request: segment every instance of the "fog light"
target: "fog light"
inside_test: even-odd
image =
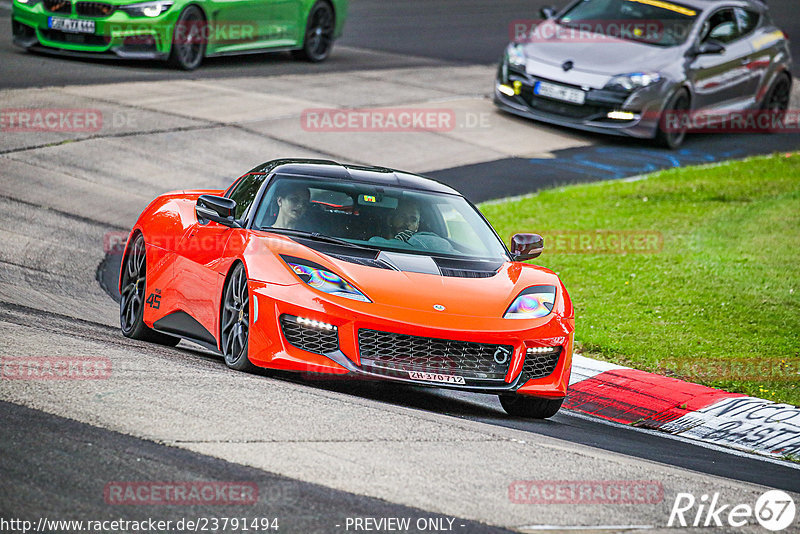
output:
[[[303,325],[318,329],[332,331],[336,331],[337,327],[331,324],[320,321],[310,319],[302,317],[297,317],[296,320],[297,323]]]
[[[607,114],[608,119],[621,120],[632,120],[636,118],[636,114],[632,112],[624,111],[612,111]]]
[[[511,86],[503,84],[498,84],[498,90],[502,93],[507,96],[515,96],[515,92],[513,88]]]

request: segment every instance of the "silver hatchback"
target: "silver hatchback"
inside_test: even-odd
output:
[[[598,132],[654,139],[671,149],[680,145],[699,117],[760,109],[778,115],[788,110],[792,80],[788,37],[773,23],[766,4],[758,0],[683,0],[679,3],[665,0],[577,0],[558,13],[548,8],[542,9],[543,20],[528,25],[517,23],[498,70],[494,93],[495,104],[504,111],[554,124]]]

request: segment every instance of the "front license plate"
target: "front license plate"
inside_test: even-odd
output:
[[[48,17],[48,27],[54,30],[58,30],[71,33],[86,33],[91,34],[95,33],[95,21],[89,20],[70,19],[57,17]]]
[[[409,371],[409,376],[411,379],[445,383],[465,385],[465,379],[462,377],[456,376],[425,372]]]
[[[580,90],[546,82],[538,81],[534,86],[534,94],[545,97],[559,100],[581,105],[585,103],[585,92]]]

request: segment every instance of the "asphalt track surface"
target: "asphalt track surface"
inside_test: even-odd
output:
[[[409,517],[414,525],[419,520],[433,519],[446,522],[444,516],[295,480],[183,450],[161,445],[0,401],[0,418],[4,425],[4,435],[0,443],[0,470],[6,480],[0,486],[0,517],[27,520],[36,524],[41,517],[66,520],[115,520],[122,516],[129,521],[145,521],[150,517],[161,521],[226,516],[278,520],[279,532],[308,533],[342,530],[348,517]],[[184,481],[188,480],[245,481],[258,487],[256,504],[226,505],[221,515],[219,506],[201,505],[175,507],[153,506],[126,506],[123,515],[119,506],[102,499],[106,483],[128,480]],[[470,521],[458,520],[453,523],[456,532],[503,533],[507,530]]]

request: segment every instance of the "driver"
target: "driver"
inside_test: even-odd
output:
[[[435,250],[441,252],[456,252],[451,243],[447,240],[432,232],[419,232],[421,217],[421,211],[419,206],[415,201],[405,199],[400,201],[398,205],[388,218],[385,232],[381,235],[370,238],[370,242],[387,241],[393,241],[397,240],[417,249]]]
[[[418,231],[420,222],[420,211],[419,207],[415,202],[407,200],[399,204],[390,217],[388,223],[388,234],[383,237],[397,239],[406,242]]]

